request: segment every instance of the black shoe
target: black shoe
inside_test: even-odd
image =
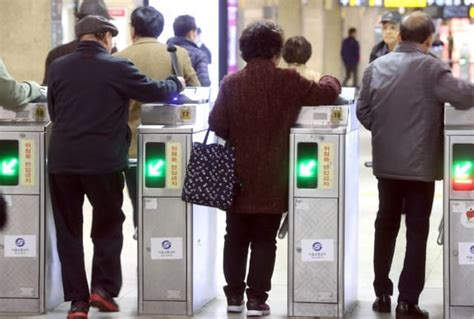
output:
[[[409,304],[403,301],[400,301],[397,306],[396,309],[396,319],[428,319],[430,314],[426,311],[422,310],[418,307],[418,305]]]
[[[260,302],[259,300],[253,299],[249,299],[247,302],[247,317],[258,317],[265,316],[270,314],[270,306],[264,302]]]
[[[227,312],[230,313],[240,313],[242,312],[244,308],[244,304],[243,297],[239,297],[233,296],[227,298]]]
[[[377,297],[374,302],[372,306],[373,311],[381,313],[390,313],[391,311],[391,302],[390,295],[386,294],[382,294],[382,295]]]
[[[112,297],[106,291],[101,288],[95,288],[94,290],[93,288],[90,298],[90,305],[99,309],[99,311],[104,312],[117,312],[119,311],[119,307]]]
[[[71,304],[70,310],[68,312],[67,319],[88,319],[89,303],[85,301],[72,301]]]

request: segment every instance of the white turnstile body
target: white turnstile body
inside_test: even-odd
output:
[[[291,129],[290,140],[289,228],[288,297],[288,312],[290,316],[342,317],[356,307],[357,293],[357,257],[358,197],[358,122],[355,116],[355,104],[338,106],[303,107],[295,127]]]
[[[193,143],[203,141],[207,128],[207,119],[209,111],[209,103],[197,105],[178,106],[175,110],[171,105],[146,105],[142,114],[142,122],[150,125],[141,125],[138,130],[138,207],[139,211],[138,240],[139,251],[138,256],[138,309],[140,314],[169,315],[193,315],[203,306],[215,298],[217,294],[216,279],[216,209],[187,203],[181,200],[182,190],[186,167]],[[179,123],[189,121],[188,125],[179,124],[173,125],[168,123],[175,120]],[[163,121],[164,125],[152,125],[156,121]]]
[[[446,319],[472,319],[474,315],[474,109],[464,110],[456,110],[451,106],[445,106],[445,125],[444,180],[444,310]]]
[[[43,313],[57,305],[63,301],[63,295],[59,260],[57,255],[56,244],[56,234],[50,201],[46,165],[48,123],[27,123],[11,121],[5,121],[0,124],[0,190],[3,194],[7,203],[8,222],[5,228],[0,233],[0,313],[7,314],[30,313]]]

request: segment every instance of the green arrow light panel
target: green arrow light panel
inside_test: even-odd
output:
[[[296,172],[296,180],[298,188],[306,188],[313,189],[317,188],[318,184],[318,144],[316,143],[303,142],[297,144]]]
[[[14,186],[18,185],[19,181],[19,144],[18,140],[0,140],[0,185],[10,186]]]
[[[149,188],[164,188],[166,183],[166,143],[155,142],[145,143],[145,165],[144,170],[145,186]]]
[[[474,144],[453,144],[452,165],[452,186],[453,190],[460,191],[474,191]]]

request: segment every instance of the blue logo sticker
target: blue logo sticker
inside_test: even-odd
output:
[[[25,244],[26,243],[24,239],[22,238],[17,238],[15,241],[16,246],[19,247],[23,247]]]
[[[317,252],[322,250],[323,247],[321,243],[319,242],[314,242],[312,246],[313,250]]]
[[[172,245],[170,241],[168,240],[164,240],[161,244],[163,249],[167,250],[171,248]]]
[[[470,250],[471,254],[474,254],[474,245],[470,247]]]

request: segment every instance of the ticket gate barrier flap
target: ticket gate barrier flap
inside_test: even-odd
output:
[[[457,110],[450,106],[445,106],[444,175],[444,237],[445,241],[444,248],[444,311],[446,319],[471,319],[474,312],[474,187],[472,187],[473,174],[472,167],[474,163],[474,128],[472,124],[474,120],[474,109],[462,110]]]
[[[140,125],[139,130],[139,241],[139,303],[138,308],[140,314],[179,315],[190,315],[216,297],[215,243],[216,213],[213,208],[189,204],[181,200],[182,189],[187,161],[190,155],[192,142],[203,141],[207,128],[196,125],[179,125],[175,126],[153,125]],[[164,167],[161,183],[147,183],[150,162],[155,173]]]
[[[13,121],[3,121],[0,125],[0,145],[5,147],[0,147],[0,174],[9,176],[13,173],[16,177],[13,183],[11,179],[0,178],[0,191],[4,194],[7,204],[7,211],[10,216],[9,221],[4,230],[0,232],[0,303],[0,313],[43,313],[61,303],[63,299],[59,259],[57,255],[55,229],[49,195],[49,188],[45,165],[46,152],[49,133],[49,123],[21,123]]]
[[[349,115],[355,116],[354,108],[347,106],[337,106],[313,107],[302,111],[296,125],[290,132],[290,165],[289,254],[288,311],[290,316],[319,316],[342,317],[356,307],[357,293],[357,258],[358,168],[358,151],[358,125]],[[316,178],[308,188],[308,183],[302,183],[297,180],[301,178],[301,164],[306,165],[303,172]],[[337,122],[330,121],[335,109],[338,114]],[[315,168],[311,161],[318,162],[315,174],[306,168]]]

